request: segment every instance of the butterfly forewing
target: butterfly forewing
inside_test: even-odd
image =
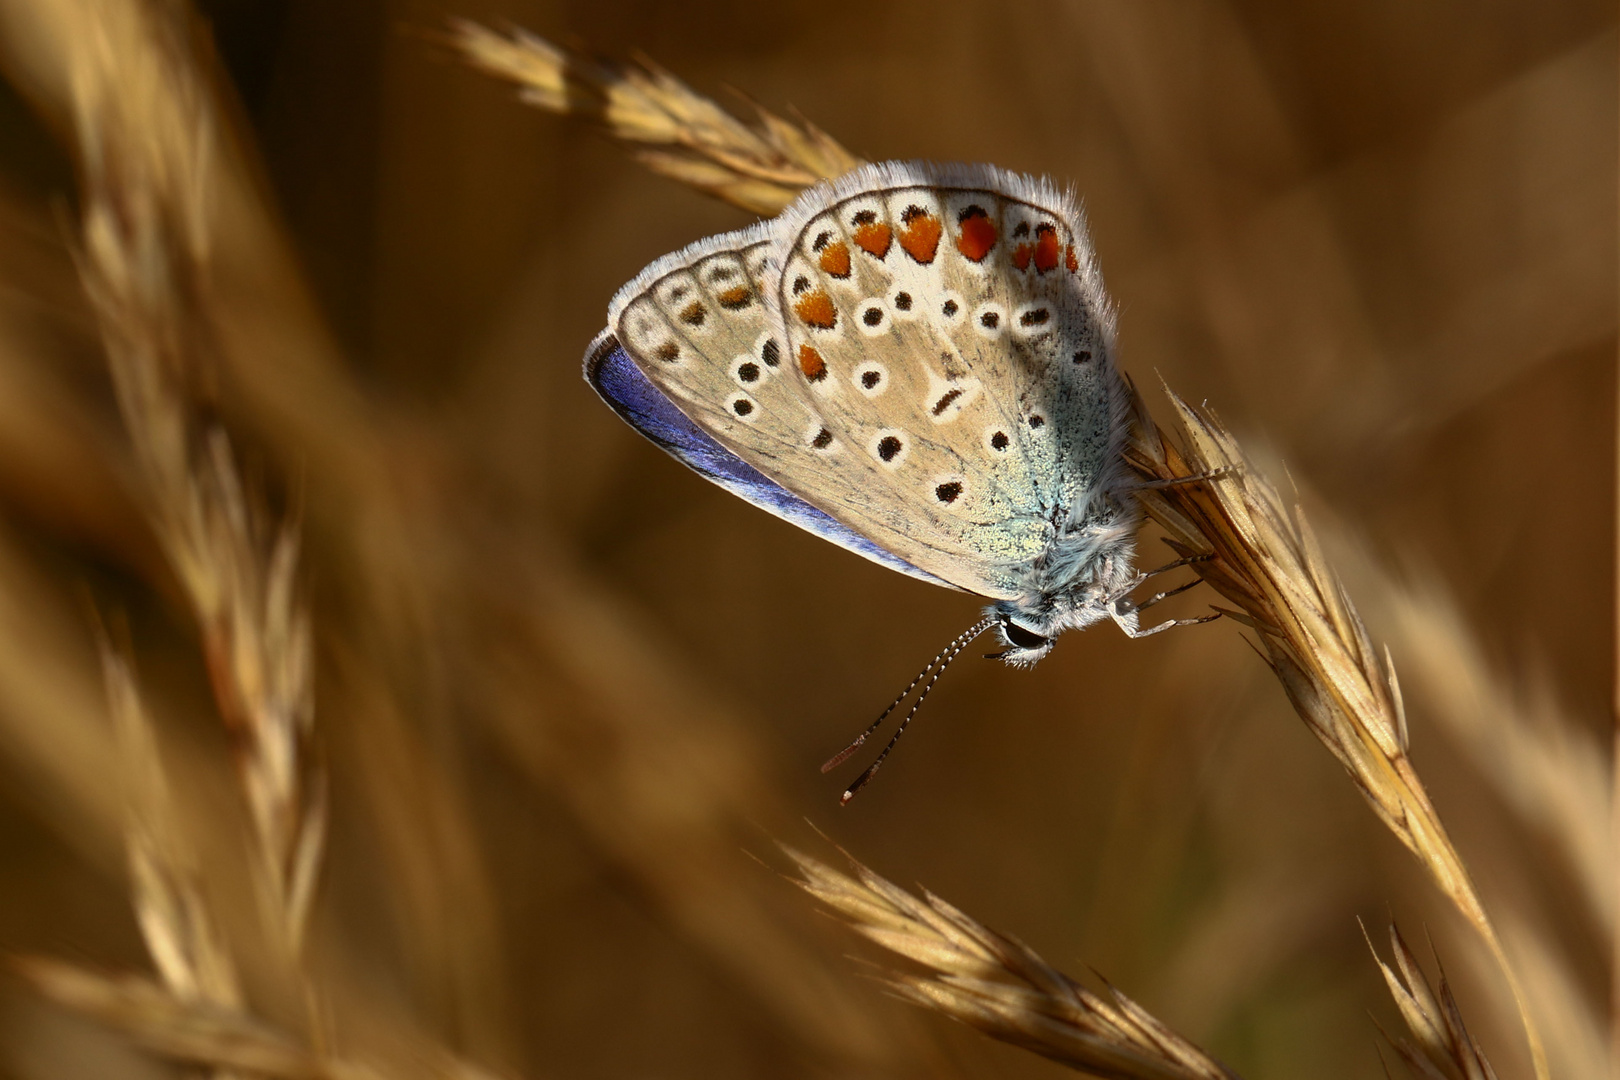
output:
[[[759,227],[708,240],[655,262],[621,291],[609,309],[609,326],[649,381],[722,446],[790,492],[825,511],[869,542],[860,544],[822,529],[822,534],[872,559],[873,547],[895,553],[904,524],[881,492],[864,482],[866,469],[831,469],[815,476],[814,495],[805,493],[805,470],[845,458],[848,448],[829,431],[811,391],[792,377],[778,322],[767,313],[765,284],[774,281],[774,249]],[[885,556],[878,560],[939,584],[949,584],[905,565],[904,559]]]

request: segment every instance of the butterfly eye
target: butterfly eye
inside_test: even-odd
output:
[[[1042,649],[1050,644],[1050,638],[1037,634],[1011,621],[1003,622],[1001,629],[1009,643],[1018,648],[1028,650]]]

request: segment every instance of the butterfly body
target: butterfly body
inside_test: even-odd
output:
[[[1142,578],[1131,565],[1139,514],[1121,452],[1128,427],[1128,392],[1113,362],[1114,320],[1077,205],[1049,183],[987,167],[885,162],[809,190],[777,219],[701,242],[655,262],[621,290],[587,359],[587,378],[619,414],[688,466],[757,505],[900,572],[986,597],[1012,663],[1032,663],[1048,652],[1055,634],[1109,618],[1136,634],[1135,614],[1123,598]]]

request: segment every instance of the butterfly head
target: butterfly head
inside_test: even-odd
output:
[[[1053,649],[1055,632],[1043,632],[1031,625],[1034,621],[1027,616],[997,611],[996,631],[1005,649],[998,653],[990,654],[990,658],[999,659],[1012,666],[1022,668],[1032,666],[1047,655]]]

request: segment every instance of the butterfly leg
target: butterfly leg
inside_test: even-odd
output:
[[[1189,590],[1202,583],[1202,579],[1196,579],[1174,588],[1159,592],[1148,598],[1139,602],[1133,601],[1123,597],[1115,603],[1117,608],[1139,612],[1163,600]]]
[[[1125,634],[1132,639],[1144,638],[1174,627],[1194,625],[1213,621],[1221,617],[1221,613],[1217,612],[1204,616],[1190,618],[1169,620],[1146,629],[1140,628],[1137,616],[1139,608],[1132,608],[1121,611],[1117,605],[1110,608],[1109,614]]]
[[[1138,616],[1141,611],[1168,598],[1186,591],[1202,583],[1202,579],[1196,579],[1180,586],[1159,592],[1140,602],[1132,601],[1128,595],[1129,590],[1115,598],[1108,608],[1111,617],[1130,638],[1147,637],[1173,627],[1192,625],[1212,621],[1220,617],[1219,612],[1205,616],[1167,621],[1146,629],[1140,628]],[[1205,561],[1213,557],[1205,554],[1186,557],[1149,572],[1137,572],[1130,590],[1153,576],[1194,563]]]
[[[1150,571],[1137,571],[1127,585],[1114,594],[1108,603],[1120,611],[1140,611],[1171,596],[1179,594],[1199,584],[1201,580],[1195,580],[1173,589],[1159,593],[1139,603],[1129,600],[1129,594],[1152,577],[1196,563],[1207,561],[1213,558],[1213,554],[1199,554],[1182,558]]]
[[[1215,556],[1211,553],[1206,553],[1188,556],[1174,561],[1153,570],[1140,573],[1140,581],[1186,566],[1202,562],[1210,561]]]

